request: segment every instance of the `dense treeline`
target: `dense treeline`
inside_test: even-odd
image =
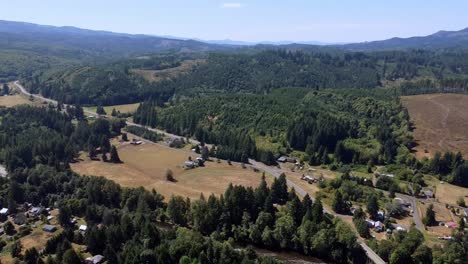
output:
[[[440,93],[468,93],[468,78],[453,78],[449,79],[447,78],[437,80],[431,79],[427,79],[412,81],[407,81],[401,84],[399,88],[402,95],[415,95],[419,94]]]
[[[166,205],[163,201],[163,197],[155,191],[149,192],[142,188],[134,189],[122,188],[118,185],[101,177],[80,177],[68,169],[68,155],[48,157],[54,152],[66,147],[59,144],[47,144],[44,136],[29,137],[28,129],[18,130],[22,127],[34,126],[41,134],[49,136],[62,131],[61,135],[76,151],[82,149],[88,138],[101,136],[106,137],[112,133],[111,128],[105,119],[98,119],[87,127],[81,122],[75,127],[68,116],[49,109],[40,109],[29,107],[20,107],[11,109],[3,109],[0,114],[4,123],[0,127],[1,134],[6,133],[1,146],[2,157],[6,157],[10,160],[25,160],[28,156],[33,156],[34,163],[9,162],[8,168],[10,172],[9,179],[2,178],[0,186],[0,204],[7,205],[11,212],[18,210],[18,205],[28,202],[48,207],[59,206],[58,220],[65,230],[48,241],[44,251],[48,263],[69,263],[70,259],[81,258],[72,248],[71,243],[85,245],[90,254],[103,254],[109,263],[216,263],[276,263],[272,259],[259,257],[251,250],[237,250],[232,243],[226,242],[231,238],[240,245],[252,244],[274,250],[286,249],[320,257],[338,263],[362,262],[365,258],[351,229],[343,222],[325,215],[320,201],[312,202],[308,196],[301,201],[293,191],[288,192],[285,175],[280,177],[269,187],[264,179],[256,189],[231,185],[221,197],[210,196],[207,200],[202,196],[200,200],[192,201],[179,197],[171,197]],[[89,227],[84,236],[73,229],[70,220],[74,216],[83,217]],[[16,251],[14,256],[35,264],[40,255],[30,248],[24,255]],[[21,146],[27,142],[34,149],[41,145],[41,152],[49,159],[41,159],[40,153],[15,150],[15,146]],[[175,227],[168,230],[159,228],[156,219],[160,222],[167,222]],[[51,159],[57,160],[62,166],[49,165]],[[21,247],[17,240],[11,244]]]
[[[215,53],[208,55],[204,63],[198,65],[187,73],[171,79],[149,84],[129,69],[164,69],[179,66],[181,60],[191,58],[186,56],[157,56],[127,60],[100,66],[74,68],[51,74],[35,75],[23,78],[23,82],[31,91],[41,93],[61,101],[85,104],[104,105],[131,103],[153,98],[161,105],[173,96],[193,95],[234,92],[264,93],[280,87],[303,87],[311,89],[338,88],[372,88],[381,87],[398,79],[411,80],[422,77],[443,80],[441,85],[451,85],[451,81],[443,81],[447,79],[461,79],[467,76],[467,56],[463,53],[444,53],[418,50],[408,51],[394,51],[366,53],[356,52],[330,52],[320,51],[304,52],[299,50],[291,51],[280,49],[266,49],[252,54],[246,53]]]

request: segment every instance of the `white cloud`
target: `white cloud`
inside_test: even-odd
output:
[[[221,8],[230,8],[232,9],[237,8],[241,8],[245,6],[244,4],[236,2],[232,2],[230,3],[223,3],[221,6]]]

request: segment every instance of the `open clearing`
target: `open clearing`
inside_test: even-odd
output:
[[[105,106],[103,107],[106,112],[106,114],[110,116],[112,112],[113,109],[122,113],[131,113],[135,112],[140,104],[141,103],[134,103],[132,104],[125,104],[119,105]],[[85,109],[89,111],[96,112],[97,107],[95,106],[93,107],[85,107]]]
[[[38,99],[34,99],[33,101],[29,100],[28,97],[22,94],[18,93],[18,92],[14,86],[10,84],[8,84],[10,88],[10,95],[8,96],[0,96],[0,106],[7,107],[12,107],[23,104],[39,106],[42,105],[42,101]]]
[[[414,135],[415,141],[418,145],[414,149],[417,158],[430,157],[437,151],[443,152],[450,151],[455,152],[460,151],[466,158],[468,154],[468,95],[454,94],[430,94],[426,95],[406,96],[402,98],[403,103],[408,109],[411,119],[415,126]]]
[[[172,68],[170,68],[162,70],[150,70],[136,69],[132,69],[131,71],[141,76],[147,80],[151,82],[154,82],[169,78],[172,78],[177,76],[181,74],[187,73],[193,67],[200,63],[204,63],[204,60],[187,60],[182,62],[180,66]]]
[[[124,186],[131,187],[137,187],[142,186],[150,190],[153,188],[167,198],[173,195],[177,195],[186,196],[192,198],[199,198],[202,192],[206,197],[213,193],[217,195],[223,194],[229,184],[248,186],[256,186],[260,183],[262,172],[255,172],[249,168],[244,169],[238,164],[228,165],[224,160],[219,163],[213,161],[205,162],[206,166],[193,169],[186,169],[182,167],[184,163],[190,155],[194,160],[198,155],[194,153],[183,150],[173,149],[164,145],[147,143],[137,146],[131,145],[127,143],[119,143],[118,148],[119,156],[124,163],[120,164],[105,163],[100,161],[92,161],[84,155],[82,155],[82,161],[71,165],[73,170],[83,175],[92,175],[103,176]],[[167,169],[171,169],[177,182],[168,182],[165,175]],[[267,181],[271,182],[272,177],[267,177]]]
[[[461,197],[464,198],[466,204],[468,204],[468,197],[465,196],[468,195],[468,189],[466,188],[450,184],[446,182],[442,183],[434,177],[426,176],[424,179],[428,186],[428,187],[432,188],[435,192],[435,197],[438,202],[451,205],[456,205],[457,200]]]

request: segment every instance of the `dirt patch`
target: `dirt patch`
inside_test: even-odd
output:
[[[417,145],[414,149],[417,158],[432,157],[437,151],[444,152],[448,151],[455,152],[460,151],[464,156],[468,156],[468,126],[468,95],[452,94],[429,94],[427,95],[406,96],[402,97],[402,101],[409,111],[410,117],[415,127],[414,134],[414,138]]]
[[[229,165],[224,161],[218,163],[215,161],[205,162],[206,166],[193,169],[186,169],[183,165],[190,155],[194,160],[198,155],[192,152],[170,148],[164,145],[145,143],[136,147],[127,143],[118,145],[119,157],[125,162],[121,164],[106,163],[99,161],[92,161],[83,155],[82,156],[83,161],[71,165],[73,170],[83,175],[90,175],[103,176],[120,184],[123,186],[136,187],[142,186],[150,190],[153,188],[162,194],[167,198],[173,195],[178,195],[187,196],[191,198],[198,198],[202,192],[206,197],[212,193],[218,195],[222,194],[231,182],[236,185],[251,186],[256,186],[260,183],[262,172],[256,172],[249,168],[244,169],[238,164]],[[171,170],[177,182],[170,182],[166,180],[166,174],[167,168]],[[266,180],[271,181],[270,176]]]

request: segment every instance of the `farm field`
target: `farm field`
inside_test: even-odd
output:
[[[190,155],[194,160],[198,155],[188,151],[170,148],[164,145],[147,143],[136,146],[125,143],[119,143],[118,148],[119,156],[124,163],[120,164],[105,163],[100,161],[91,161],[86,155],[82,155],[82,161],[71,165],[73,170],[83,175],[92,175],[103,176],[124,186],[131,187],[137,187],[142,186],[150,190],[154,188],[158,192],[165,196],[166,199],[172,195],[177,195],[186,196],[192,198],[199,198],[202,192],[206,197],[213,193],[217,195],[223,194],[229,184],[249,186],[256,186],[260,183],[262,172],[255,172],[250,168],[243,169],[239,164],[228,165],[225,161],[218,163],[215,161],[207,161],[204,167],[189,169],[183,167],[184,162],[187,161]],[[177,182],[170,182],[166,180],[166,174],[167,168],[171,170]],[[267,181],[271,182],[272,178],[267,175]]]
[[[435,192],[435,197],[438,202],[446,204],[455,205],[457,200],[461,197],[465,198],[464,199],[466,204],[468,204],[468,197],[465,196],[468,195],[468,189],[458,186],[450,184],[446,182],[441,183],[440,181],[435,178],[427,175],[424,179],[430,188],[431,187]]]
[[[418,145],[414,149],[417,158],[429,157],[434,155],[437,151],[443,152],[450,151],[455,152],[460,151],[466,158],[468,154],[468,124],[468,95],[452,94],[429,94],[425,95],[406,96],[402,97],[402,101],[409,111],[410,117],[415,126],[414,135],[415,141]]]
[[[15,106],[24,104],[38,106],[42,105],[42,101],[36,98],[35,97],[33,101],[30,101],[28,97],[24,95],[17,92],[16,88],[14,88],[14,86],[9,84],[10,90],[10,94],[12,95],[6,96],[0,96],[0,106],[7,107],[13,107]]]

